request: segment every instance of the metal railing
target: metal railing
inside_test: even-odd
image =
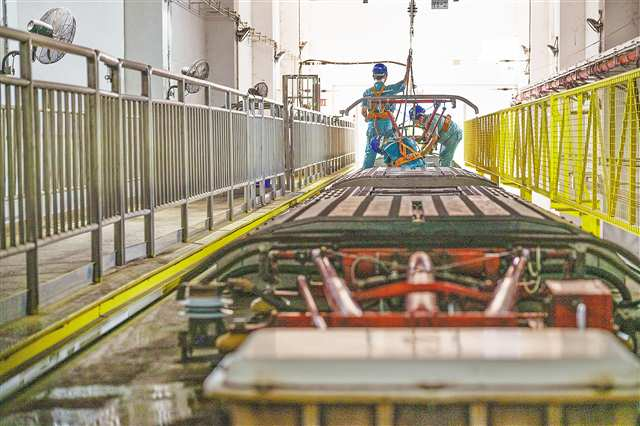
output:
[[[179,206],[181,210],[181,241],[189,240],[189,204],[199,200],[207,200],[207,227],[212,230],[214,223],[214,198],[226,195],[226,215],[231,220],[239,207],[247,211],[287,190],[286,181],[295,184],[297,176],[304,175],[304,183],[320,175],[333,172],[352,163],[355,138],[353,124],[318,113],[299,110],[269,99],[252,96],[237,90],[123,59],[116,59],[98,51],[7,28],[0,28],[0,37],[19,42],[20,48],[19,77],[0,75],[0,210],[0,258],[26,252],[27,286],[26,312],[36,313],[39,302],[38,250],[45,245],[84,233],[91,233],[91,258],[94,282],[100,281],[105,269],[103,231],[106,225],[114,224],[115,263],[122,266],[127,260],[126,228],[128,219],[144,216],[145,256],[156,255],[155,214],[159,209]],[[31,53],[33,46],[49,47],[86,58],[86,86],[32,80]],[[160,93],[152,93],[152,79],[163,79],[178,86],[176,100],[164,100]],[[195,85],[204,92],[204,101],[201,105],[185,102],[186,85]],[[137,94],[124,93],[124,72],[141,80],[141,91]],[[111,85],[111,91],[100,90],[100,72],[105,70]],[[214,93],[223,94],[223,106],[214,105]],[[234,206],[234,193],[243,200],[241,206]],[[285,155],[297,160],[286,165]]]
[[[640,213],[638,168],[640,161],[638,142],[640,107],[638,89],[639,69],[627,73],[474,119],[465,122],[465,161],[467,165],[529,191],[534,191],[549,197],[552,201],[569,207],[580,213],[600,219],[640,236],[638,218]]]

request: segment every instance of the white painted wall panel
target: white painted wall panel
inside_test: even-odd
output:
[[[201,17],[193,14],[174,3],[170,6],[171,38],[170,51],[169,55],[170,59],[170,71],[176,73],[180,73],[183,67],[188,67],[196,61],[202,59],[209,61],[211,67],[212,62],[208,54],[206,44],[206,38],[207,21]],[[190,103],[204,103],[204,91],[201,89],[199,93],[188,95],[186,99]]]
[[[560,2],[560,35],[559,40],[560,70],[566,69],[585,59],[585,29],[586,25],[585,6],[583,2]]]
[[[123,0],[86,0],[82,1],[66,0],[20,0],[12,4],[8,11],[14,10],[16,15],[9,18],[9,23],[17,28],[26,30],[27,23],[32,19],[39,19],[49,8],[62,7],[69,9],[76,18],[77,26],[74,43],[101,50],[118,57],[124,56],[124,11]],[[66,55],[62,60],[55,64],[45,65],[35,62],[33,70],[34,78],[73,84],[86,84],[86,73],[85,60],[76,56]],[[106,89],[110,86],[108,81],[101,79],[101,86]]]
[[[637,0],[606,0],[604,4],[604,34],[603,38],[604,46],[604,50],[610,49],[631,39],[640,35],[640,2]]]

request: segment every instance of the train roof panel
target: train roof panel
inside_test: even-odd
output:
[[[384,189],[363,186],[337,188],[328,191],[315,200],[305,204],[287,216],[288,221],[298,221],[315,218],[384,218],[389,219],[413,217],[419,209],[425,220],[429,218],[473,217],[480,218],[485,217],[546,219],[546,214],[532,205],[524,202],[496,187],[448,187],[417,189],[403,189],[388,191]]]
[[[544,391],[566,393],[585,391],[595,393],[605,386],[610,396],[620,391],[637,392],[640,387],[640,362],[611,334],[601,330],[496,328],[419,328],[413,329],[365,328],[325,329],[262,329],[252,334],[234,355],[226,359],[205,382],[205,394],[266,389],[271,392],[316,390],[364,393],[370,396],[421,392],[421,397],[430,397],[425,391],[456,393],[474,392],[495,394]]]
[[[495,186],[492,182],[470,171],[454,167],[430,167],[412,170],[388,167],[376,167],[353,172],[340,179],[331,188],[338,188],[358,186],[367,186],[379,188],[434,188],[446,186]]]

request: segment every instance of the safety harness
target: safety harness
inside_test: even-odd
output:
[[[401,157],[394,161],[393,165],[397,167],[415,160],[423,158],[423,153],[420,151],[418,151],[407,145],[401,140],[398,140],[398,144]],[[410,151],[410,153],[406,152]]]
[[[377,111],[374,106],[374,101],[369,108],[367,116],[368,120],[392,119],[392,123],[396,129],[395,121],[391,112],[385,108],[383,111]],[[373,97],[382,97],[385,89],[385,85],[383,84],[379,91],[376,89],[375,85],[370,88]],[[380,105],[376,101],[375,106]],[[374,124],[375,127],[375,121]]]

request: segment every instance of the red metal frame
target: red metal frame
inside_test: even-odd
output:
[[[481,290],[447,281],[436,281],[430,256],[424,252],[412,252],[388,248],[380,249],[343,249],[338,256],[330,251],[313,250],[311,256],[322,278],[323,287],[310,286],[304,276],[298,276],[298,286],[309,312],[279,312],[267,326],[274,327],[315,327],[323,329],[327,327],[491,327],[544,326],[544,320],[552,326],[576,327],[575,303],[583,303],[586,307],[586,327],[596,327],[609,330],[613,329],[611,292],[604,284],[592,283],[590,287],[566,280],[559,280],[543,293],[551,297],[551,312],[514,312],[513,308],[523,293],[520,281],[526,267],[528,252],[524,249],[521,254],[513,258],[510,266],[495,288],[489,287]],[[364,289],[349,288],[333,267],[332,260],[341,257],[346,278],[350,277],[350,270],[357,257],[369,257],[387,261],[396,255],[409,258],[406,280]],[[497,275],[500,264],[499,258],[485,257],[492,250],[470,249],[453,249],[432,252],[433,256],[448,256],[456,263],[476,274]],[[467,307],[483,309],[472,302],[485,304],[485,311],[458,311],[450,313],[438,311],[437,295],[458,296],[471,302]],[[358,302],[405,297],[405,312],[363,311]],[[324,297],[332,312],[319,313],[314,297]],[[294,252],[281,252],[274,257],[290,259],[296,257]],[[362,262],[370,268],[364,272],[369,274],[376,273],[372,267],[375,262]],[[428,299],[429,303],[419,303]]]
[[[413,313],[395,312],[380,313],[374,312],[364,312],[362,316],[356,317],[346,317],[334,312],[321,314],[328,327],[517,327],[524,319],[515,313],[493,316],[487,316],[482,312],[461,312],[451,315],[441,312],[432,312],[418,311]],[[271,326],[280,327],[313,327],[312,319],[310,313],[295,313],[287,312],[277,314]],[[537,318],[528,315],[526,319]]]
[[[443,281],[438,281],[427,284],[412,284],[405,282],[401,282],[379,286],[371,289],[356,291],[352,292],[352,297],[358,301],[362,301],[374,299],[382,299],[401,296],[405,296],[412,293],[425,292],[430,292],[448,295],[457,295],[486,303],[491,301],[493,297],[492,293],[486,293],[454,283]]]

